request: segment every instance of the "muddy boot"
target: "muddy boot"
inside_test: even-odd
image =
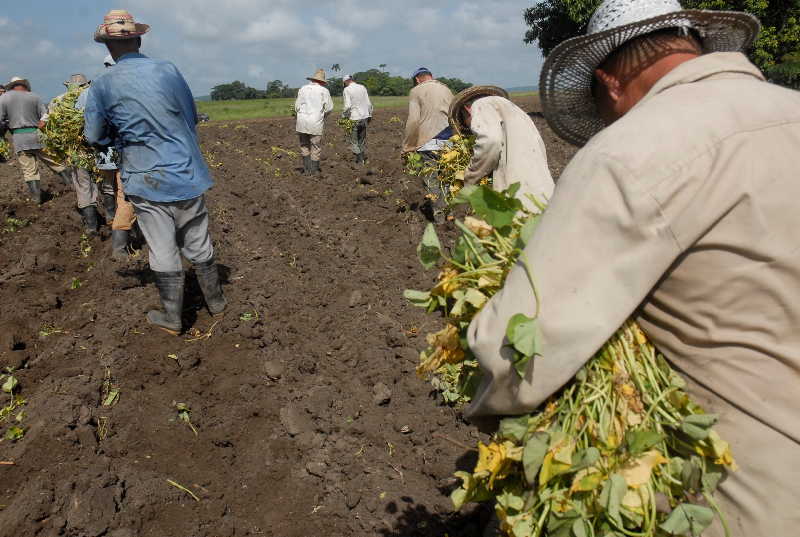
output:
[[[96,205],[90,205],[78,210],[81,214],[84,226],[84,231],[88,237],[96,236],[98,232],[98,215]]]
[[[26,181],[27,185],[32,201],[38,205],[41,205],[42,201],[42,195],[39,180],[34,180],[32,181]]]
[[[73,180],[72,171],[68,168],[58,173],[61,178],[64,185],[67,186],[73,186]]]
[[[310,175],[311,173],[311,160],[310,156],[303,156],[303,175]]]
[[[182,328],[181,316],[183,307],[184,281],[184,274],[182,270],[177,272],[155,272],[156,284],[164,311],[156,310],[152,310],[147,313],[147,321],[173,335],[179,335]]]
[[[194,264],[195,273],[209,310],[212,315],[217,316],[223,312],[227,304],[220,285],[218,267],[212,258],[211,260],[201,263]]]
[[[111,246],[112,250],[111,255],[112,259],[116,261],[125,261],[128,257],[128,252],[127,248],[128,244],[128,230],[124,230],[112,229],[111,242]]]
[[[114,194],[103,194],[103,204],[105,211],[105,216],[107,225],[111,225],[114,219],[116,211],[117,206],[116,197]]]

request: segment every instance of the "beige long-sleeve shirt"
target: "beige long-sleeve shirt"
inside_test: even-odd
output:
[[[447,86],[436,80],[430,80],[421,83],[412,89],[409,95],[409,101],[408,116],[405,127],[405,134],[403,144],[403,153],[414,151],[429,141],[443,130],[449,126],[448,114],[453,95]]]
[[[721,415],[716,430],[730,442],[740,470],[720,486],[721,501],[735,537],[795,535],[800,523],[800,351],[800,93],[766,83],[757,68],[739,53],[714,53],[686,62],[664,76],[629,113],[593,138],[576,156],[562,176],[536,233],[526,250],[541,298],[542,357],[534,358],[523,380],[513,371],[503,339],[508,320],[514,313],[534,314],[534,297],[522,266],[513,267],[503,288],[470,324],[468,340],[485,373],[485,380],[466,415],[471,418],[499,414],[520,414],[533,410],[571,378],[627,317],[634,315],[653,342],[689,382],[690,392],[708,411]],[[714,525],[703,536],[718,537],[724,533]]]
[[[366,87],[353,81],[343,89],[343,116],[355,121],[371,118],[373,111],[373,106],[369,97]]]
[[[529,194],[544,202],[552,195],[554,184],[547,165],[546,150],[543,140],[532,120],[524,111],[507,99],[494,96],[489,96],[478,99],[472,103],[470,129],[476,136],[473,156],[464,177],[465,184],[474,184],[485,176],[492,175],[494,189],[500,191],[507,189],[512,183],[521,183],[517,196],[528,209],[539,212]]]
[[[324,121],[327,116],[333,109],[334,105],[328,89],[321,85],[310,82],[299,89],[295,104],[296,116],[296,132],[313,135],[322,135],[324,128]]]

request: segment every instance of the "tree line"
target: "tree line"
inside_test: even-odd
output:
[[[281,98],[295,98],[299,88],[292,88],[280,80],[272,80],[267,82],[264,90],[250,87],[240,81],[217,85],[211,91],[211,100],[235,100]],[[352,75],[355,81],[365,86],[370,94],[376,96],[399,96],[408,95],[413,86],[412,80],[401,76],[393,76],[388,72],[383,70],[384,65],[361,72],[357,72]],[[447,85],[455,94],[473,85],[457,78],[437,77],[438,80]],[[329,90],[332,96],[341,96],[344,89],[343,77],[332,77],[327,80]]]

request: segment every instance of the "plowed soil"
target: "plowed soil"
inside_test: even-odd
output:
[[[447,494],[457,484],[451,473],[474,464],[477,431],[462,421],[457,410],[441,405],[427,383],[416,378],[414,369],[427,332],[438,328],[437,321],[403,302],[404,288],[428,288],[436,275],[421,269],[414,253],[426,222],[417,208],[423,195],[417,179],[403,175],[399,154],[405,110],[380,110],[370,126],[368,167],[356,167],[333,117],[327,122],[321,177],[309,178],[299,174],[296,142],[292,118],[206,124],[200,128],[202,143],[218,183],[207,195],[217,259],[221,265],[229,308],[219,323],[207,314],[190,272],[184,318],[187,333],[177,338],[146,325],[144,313],[159,303],[144,251],[128,265],[111,261],[107,226],[98,238],[83,241],[73,193],[48,172],[42,175],[49,200],[38,208],[25,200],[20,171],[15,162],[0,164],[0,366],[14,369],[24,399],[23,439],[0,441],[0,536],[208,536],[478,536],[490,513],[486,507],[474,506],[454,515]],[[533,113],[547,143],[554,175],[558,175],[574,149],[555,140],[539,116]],[[177,402],[189,405],[192,426],[178,418]],[[16,412],[0,423],[0,436],[14,423]],[[535,113],[537,103],[530,97],[519,104]],[[0,405],[7,405],[10,396],[0,391]]]

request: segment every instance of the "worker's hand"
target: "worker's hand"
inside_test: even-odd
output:
[[[45,122],[41,120],[40,120],[37,125],[40,130],[45,128]]]

